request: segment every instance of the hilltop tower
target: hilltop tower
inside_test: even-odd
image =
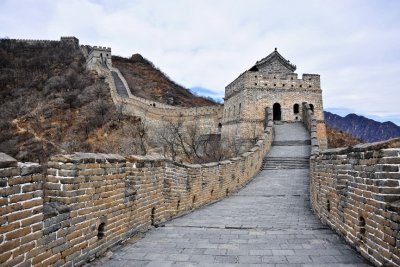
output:
[[[87,64],[89,65],[93,65],[98,64],[105,66],[112,66],[111,55],[111,49],[110,47],[106,47],[92,46],[88,56]]]
[[[266,57],[257,62],[248,70],[243,73],[225,88],[225,96],[222,126],[222,140],[229,140],[239,142],[244,149],[248,148],[263,132],[266,120],[266,108],[269,107],[273,109],[273,120],[278,123],[281,122],[295,122],[303,120],[303,103],[308,103],[313,111],[317,121],[319,131],[318,136],[319,141],[322,148],[326,147],[326,132],[324,120],[322,97],[322,91],[320,85],[320,75],[316,74],[303,74],[301,79],[298,78],[298,74],[294,73],[296,66],[292,64],[281,55],[276,49]]]

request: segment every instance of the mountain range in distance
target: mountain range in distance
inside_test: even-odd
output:
[[[351,135],[356,138],[368,143],[386,140],[398,137],[400,137],[400,127],[393,123],[389,121],[383,123],[352,113],[344,117],[331,113],[327,111],[324,111],[325,121],[328,128],[334,128],[347,133]]]

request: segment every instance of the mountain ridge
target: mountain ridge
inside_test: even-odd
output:
[[[351,113],[343,117],[339,115],[326,111],[324,111],[325,120],[328,127],[337,129],[345,132],[350,134],[356,138],[360,139],[364,142],[374,142],[386,140],[393,138],[400,137],[400,127],[390,121],[383,122],[379,122],[374,120],[357,114]]]

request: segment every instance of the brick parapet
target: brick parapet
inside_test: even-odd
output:
[[[1,212],[0,223],[0,248],[2,252],[0,259],[0,266],[14,266],[21,263],[35,266],[44,265],[82,265],[89,260],[103,253],[110,247],[169,219],[220,199],[241,187],[246,183],[260,170],[263,158],[269,149],[273,138],[272,121],[270,121],[262,138],[253,149],[237,158],[199,165],[181,164],[160,157],[148,156],[130,156],[126,157],[110,154],[77,153],[53,156],[47,165],[46,175],[43,175],[41,166],[19,164],[11,157],[0,155],[0,208]]]
[[[400,266],[400,261],[400,165],[400,138],[382,142],[358,145],[354,147],[320,150],[315,136],[310,161],[310,190],[311,206],[322,222],[328,225],[345,238],[345,240],[376,266]],[[312,135],[316,135],[317,122],[313,120],[307,123]]]

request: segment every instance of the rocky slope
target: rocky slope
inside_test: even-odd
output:
[[[349,146],[353,146],[357,144],[362,143],[362,140],[358,139],[351,135],[338,129],[334,128],[327,127],[328,147],[329,148],[335,148]]]
[[[327,126],[331,128],[335,128],[342,131],[347,133],[365,142],[373,142],[391,139],[391,138],[400,137],[400,127],[391,122],[385,122],[381,123],[365,117],[354,114],[350,114],[344,117],[325,111],[324,113]]]

